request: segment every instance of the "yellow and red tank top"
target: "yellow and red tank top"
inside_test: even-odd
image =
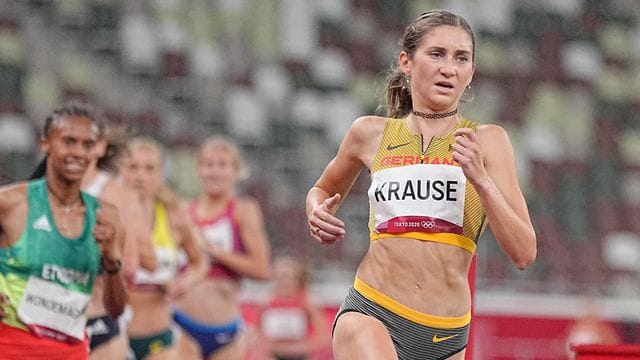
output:
[[[371,183],[368,193],[370,208],[369,230],[371,241],[391,237],[410,238],[425,241],[431,241],[452,245],[474,253],[478,239],[485,226],[485,211],[473,186],[467,182],[460,166],[452,157],[452,146],[455,140],[453,133],[457,128],[477,128],[477,123],[464,119],[450,132],[444,136],[434,137],[426,144],[421,134],[415,134],[408,127],[405,119],[386,119],[380,146],[371,168]]]

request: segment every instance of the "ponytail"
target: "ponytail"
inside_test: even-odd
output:
[[[387,116],[391,118],[402,118],[410,114],[412,110],[412,101],[410,87],[410,80],[396,65],[390,74],[387,86],[385,90],[387,106]]]
[[[38,164],[29,177],[29,180],[33,180],[37,179],[42,178],[46,175],[47,163],[47,157],[45,156]]]
[[[107,129],[105,136],[107,144],[104,155],[98,159],[97,164],[98,169],[106,171],[116,175],[119,171],[118,161],[127,150],[127,145],[129,136],[125,127],[119,126],[112,126]]]

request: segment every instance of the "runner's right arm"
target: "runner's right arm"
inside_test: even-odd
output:
[[[105,308],[110,316],[115,318],[122,314],[128,299],[122,269],[121,250],[121,246],[124,240],[124,230],[120,222],[118,212],[114,206],[102,202],[101,208],[97,211],[97,221],[94,230],[94,236],[100,248],[101,262],[102,269],[105,275],[103,301]]]

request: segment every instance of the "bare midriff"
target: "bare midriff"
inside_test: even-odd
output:
[[[358,269],[356,276],[371,287],[407,307],[419,312],[435,316],[450,317],[462,316],[470,311],[471,303],[470,289],[468,281],[468,273],[472,258],[472,254],[464,249],[446,244],[405,238],[386,238],[372,242],[368,251]]]
[[[166,294],[164,292],[155,290],[129,288],[129,301],[133,312],[131,321],[128,326],[128,332],[129,336],[138,337],[146,336],[159,333],[168,329],[171,325],[171,318],[169,304]]]
[[[176,301],[177,307],[186,313],[191,319],[202,323],[211,325],[227,323],[237,318],[240,314],[240,285],[237,280],[222,278],[209,278],[200,282],[191,289],[183,296]]]

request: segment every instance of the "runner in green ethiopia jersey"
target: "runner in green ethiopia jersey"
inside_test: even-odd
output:
[[[122,312],[126,301],[126,294],[120,269],[123,232],[114,207],[80,191],[80,182],[88,164],[95,155],[94,148],[101,121],[89,108],[78,104],[70,104],[52,113],[46,120],[40,147],[46,156],[46,173],[43,179],[21,182],[0,188],[0,294],[2,298],[0,316],[0,353],[4,359],[88,359],[85,310],[98,272],[102,270],[107,276],[103,300],[110,315],[116,316]]]

